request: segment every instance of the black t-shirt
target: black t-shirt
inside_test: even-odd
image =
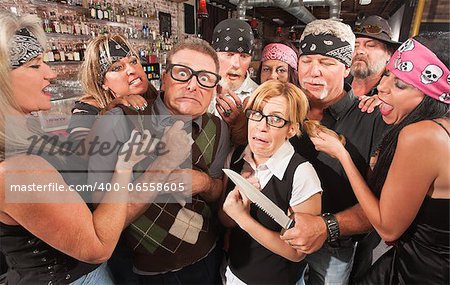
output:
[[[346,95],[339,101],[325,110],[321,123],[325,126],[345,136],[346,140],[346,147],[359,171],[365,178],[369,165],[370,158],[375,151],[387,126],[382,120],[380,113],[376,110],[370,114],[361,112],[358,106],[359,101],[354,95],[349,85],[345,85]],[[314,167],[320,179],[323,191],[322,198],[322,212],[327,212],[336,213],[355,205],[357,201],[344,170],[339,161],[322,152],[316,151],[313,144],[305,132],[301,137],[292,137],[291,142],[297,153],[306,158]]]

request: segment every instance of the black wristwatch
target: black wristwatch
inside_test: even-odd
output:
[[[324,213],[323,212],[322,217],[327,227],[327,240],[329,245],[333,247],[339,247],[339,243],[340,231],[338,222],[334,215],[330,213]]]

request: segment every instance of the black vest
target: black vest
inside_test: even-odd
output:
[[[276,254],[262,246],[240,227],[237,226],[232,229],[230,238],[229,261],[229,266],[232,271],[239,279],[248,284],[295,284],[301,276],[303,270],[306,265],[305,261],[297,262],[292,262]],[[261,191],[271,200],[285,212],[288,210],[291,197],[293,181],[295,171],[299,165],[307,160],[295,153],[292,157],[285,172],[283,179],[279,180],[276,176],[272,176],[268,183]],[[280,232],[282,228],[265,213],[253,204],[251,206],[250,213],[253,218],[270,230]],[[233,154],[230,168],[239,173],[242,169],[245,161],[242,159],[234,163],[240,156],[246,146],[240,146]],[[230,192],[235,186],[233,182],[229,181],[227,185],[227,192]]]
[[[7,262],[8,268],[6,280],[8,284],[68,284],[74,281],[96,269],[101,264],[90,264],[79,261],[61,252],[42,241],[20,225],[7,225],[0,222],[0,252],[4,254]],[[49,155],[44,153],[39,155],[45,159],[59,170],[67,184],[76,185],[79,181],[79,176],[85,175],[85,173],[76,173],[69,171],[70,167],[77,163],[81,166],[85,161],[76,157],[58,157],[58,155]]]

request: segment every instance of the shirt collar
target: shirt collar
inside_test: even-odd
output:
[[[339,101],[329,107],[328,108],[329,113],[335,120],[339,120],[341,116],[345,114],[352,106],[356,97],[354,94],[350,84],[346,83],[344,85],[344,90],[346,93],[346,95],[342,97]]]
[[[289,141],[290,140],[286,140],[282,145],[275,153],[275,154],[264,163],[257,168],[267,169],[280,180],[282,180],[285,172],[292,156],[295,152],[293,147]],[[244,151],[241,155],[234,163],[235,163],[243,159],[255,170],[256,166],[249,146],[247,146]]]
[[[159,96],[156,99],[153,105],[153,114],[160,116],[161,124],[161,125],[165,127],[173,125],[176,121],[176,118],[171,114],[169,110],[164,103],[163,99],[164,97],[164,92],[160,92]],[[185,123],[187,124],[192,123],[190,122],[195,123],[201,130],[202,122],[202,116],[200,116],[196,118]]]
[[[257,83],[254,82],[251,78],[249,73],[247,71],[246,76],[246,78],[245,79],[241,85],[235,92],[237,94],[244,94],[250,96],[254,90],[258,87]]]

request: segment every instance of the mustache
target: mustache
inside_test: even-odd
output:
[[[356,55],[358,56],[355,56],[353,60],[355,61],[359,60],[360,61],[365,61],[363,62],[367,63],[367,57],[360,55]]]
[[[243,76],[244,75],[241,71],[237,70],[228,70],[226,73],[226,74],[231,75]]]
[[[306,77],[302,79],[302,82],[305,83],[313,84],[317,84],[325,86],[327,86],[327,82],[324,80],[317,78],[310,77]]]

